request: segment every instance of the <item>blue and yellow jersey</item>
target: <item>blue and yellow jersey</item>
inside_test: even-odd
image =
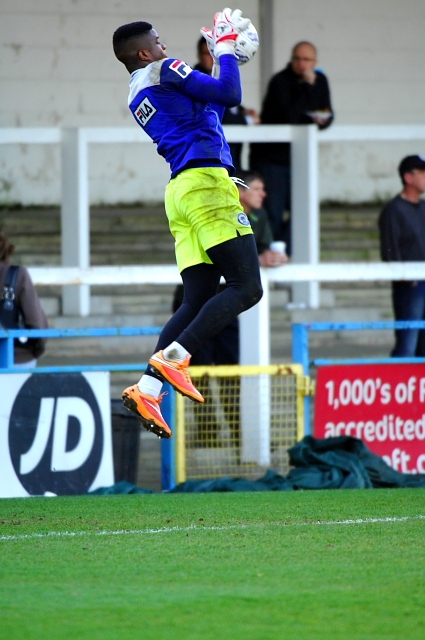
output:
[[[226,168],[232,175],[234,171],[229,146],[224,136],[221,121],[225,108],[238,105],[241,101],[241,90],[239,70],[235,56],[225,55],[220,58],[221,73],[219,79],[215,79],[192,68],[181,60],[169,58],[162,59],[132,73],[130,81],[129,107],[136,121],[156,144],[158,153],[163,156],[170,165],[172,178],[186,168],[215,166]]]

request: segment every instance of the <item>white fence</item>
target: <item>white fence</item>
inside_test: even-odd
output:
[[[335,126],[325,131],[319,132],[316,126],[263,125],[255,127],[231,126],[224,129],[229,142],[291,141],[292,159],[292,172],[293,264],[317,265],[319,261],[319,206],[318,173],[318,145],[325,142],[370,141],[401,141],[425,139],[425,125],[361,126]],[[139,143],[152,143],[142,129],[136,127],[128,128],[10,128],[0,129],[0,144],[60,144],[62,161],[62,262],[64,266],[86,269],[90,266],[90,252],[89,231],[90,227],[88,163],[90,144]],[[65,314],[89,315],[90,311],[90,291],[87,285],[77,287],[69,286],[63,292],[63,310]],[[293,286],[293,298],[295,302],[303,302],[314,309],[319,306],[319,286],[317,280],[308,280]]]
[[[240,328],[241,364],[254,364],[266,366],[270,364],[270,347],[269,286],[271,282],[304,283],[366,281],[415,280],[425,280],[425,263],[421,262],[394,263],[335,263],[311,265],[307,264],[292,264],[274,269],[261,269],[264,291],[264,295],[260,303],[240,316]],[[43,268],[39,267],[29,269],[30,273],[35,285],[56,285],[75,286],[106,285],[151,284],[172,284],[181,282],[177,267],[173,266],[160,265],[158,266],[93,267],[85,269],[60,267]]]
[[[263,271],[265,295],[261,303],[244,315],[249,318],[249,338],[244,338],[246,321],[242,318],[242,364],[269,364],[269,320],[268,283],[273,281],[293,283],[293,299],[316,309],[319,305],[319,283],[326,281],[425,279],[425,263],[319,264],[318,144],[326,142],[425,140],[425,125],[363,126],[335,126],[320,133],[315,126],[263,125],[257,127],[236,126],[226,127],[225,132],[229,142],[291,141],[292,163],[292,195],[293,247],[292,264],[278,269]],[[63,309],[65,314],[90,315],[90,284],[171,283],[180,281],[176,267],[104,267],[90,268],[90,250],[89,233],[90,225],[88,169],[90,144],[133,143],[152,143],[140,128],[0,128],[0,144],[61,144],[62,170],[62,267],[29,269],[37,285],[66,285],[64,289]],[[258,341],[253,341],[253,335],[258,335]]]

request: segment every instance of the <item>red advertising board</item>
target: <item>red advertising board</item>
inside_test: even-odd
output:
[[[361,439],[372,452],[383,457],[390,466],[403,473],[425,473],[425,364],[366,364],[364,365],[339,365],[318,367],[315,407],[314,434],[316,438],[325,438],[348,435]]]

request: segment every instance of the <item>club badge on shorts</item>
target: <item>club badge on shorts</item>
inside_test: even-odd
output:
[[[251,226],[248,217],[244,212],[238,214],[238,221],[241,225],[246,226]]]

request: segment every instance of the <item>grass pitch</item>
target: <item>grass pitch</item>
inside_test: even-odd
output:
[[[208,640],[345,639],[423,640],[425,617],[425,489],[418,489],[383,490],[147,495],[12,499],[0,500],[0,639],[79,639]]]

